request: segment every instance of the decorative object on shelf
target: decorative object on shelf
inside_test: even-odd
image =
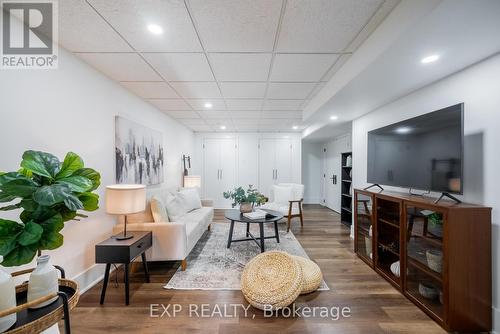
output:
[[[148,185],[159,184],[164,181],[164,158],[163,137],[161,132],[148,128],[119,116],[115,116],[115,149],[116,183],[121,184],[144,184]]]
[[[442,271],[442,252],[438,250],[434,250],[430,249],[426,251],[426,254],[427,264],[429,268],[439,273],[443,272]]]
[[[21,199],[18,203],[1,207],[0,211],[22,209],[20,216],[21,224],[15,221],[0,219],[0,238],[2,242],[0,253],[4,258],[2,265],[8,267],[17,266],[31,262],[38,252],[39,256],[43,250],[53,250],[63,245],[63,235],[59,233],[67,221],[87,217],[78,210],[95,211],[98,207],[99,196],[92,192],[100,186],[100,174],[91,168],[85,168],[82,159],[75,153],[69,152],[62,163],[55,155],[38,151],[26,151],[23,155],[20,169],[14,172],[0,173],[0,202],[10,202],[16,199]]]
[[[349,154],[346,158],[345,166],[347,167],[351,167],[352,165],[352,156],[350,155]]]
[[[191,175],[187,176],[184,176],[183,181],[183,187],[188,188],[201,188],[201,176],[195,175]]]
[[[266,199],[264,195],[260,193],[250,184],[246,191],[240,186],[231,191],[227,191],[223,193],[224,199],[231,199],[233,209],[236,205],[240,205],[240,211],[243,213],[247,213],[252,211],[254,206],[257,205],[257,206],[265,203]]]
[[[428,232],[432,234],[437,237],[441,238],[443,235],[443,221],[442,214],[434,212],[426,216],[429,222],[428,228]]]
[[[418,288],[418,290],[421,296],[427,299],[432,300],[436,299],[438,295],[438,290],[431,283],[425,282],[420,282]]]
[[[307,294],[316,291],[321,285],[323,279],[321,270],[317,264],[311,260],[300,256],[292,256],[299,264],[301,266],[303,274],[303,281],[302,290],[300,294]]]
[[[399,278],[400,276],[400,261],[395,261],[397,262],[392,263],[390,267],[391,272],[397,277]]]
[[[10,308],[16,307],[16,295],[15,284],[13,279],[11,275],[0,268],[0,312]],[[17,315],[18,314],[14,313],[0,318],[0,333],[2,333],[11,327],[16,323]],[[3,256],[0,256],[0,265],[3,260]]]
[[[58,288],[58,277],[56,268],[49,263],[50,259],[50,255],[42,255],[37,258],[37,266],[31,274],[29,279],[27,301],[31,302],[39,298],[52,294],[57,294]],[[44,302],[30,308],[40,308],[49,305],[58,299],[58,295]]]
[[[269,308],[272,310],[276,310],[292,304],[302,291],[303,283],[303,273],[300,264],[290,255],[284,252],[278,251],[267,251],[256,256],[246,265],[241,277],[241,290],[246,300],[254,307],[262,310]]]
[[[119,184],[117,185],[112,185],[106,186],[106,213],[114,215],[124,215],[124,229],[123,236],[117,236],[116,240],[125,240],[133,238],[133,235],[127,235],[127,215],[144,211],[146,207],[146,186],[141,184]]]
[[[371,260],[373,258],[372,247],[372,226],[370,226],[369,231],[369,237],[365,236],[365,240],[366,254],[368,254]]]
[[[183,166],[184,170],[183,172],[184,176],[188,176],[188,167],[190,170],[191,166],[191,160],[190,156],[183,155],[182,161],[183,159]]]

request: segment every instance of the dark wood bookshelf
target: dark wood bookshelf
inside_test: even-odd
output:
[[[345,225],[350,227],[352,224],[352,190],[351,186],[352,182],[352,152],[341,153],[341,218],[341,222]],[[350,165],[347,164],[348,160],[351,160]]]

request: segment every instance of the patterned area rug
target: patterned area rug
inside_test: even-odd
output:
[[[204,234],[187,259],[188,265],[186,271],[178,270],[163,288],[170,289],[179,289],[189,290],[193,289],[206,290],[240,290],[240,277],[246,263],[260,253],[260,248],[255,242],[251,241],[236,242],[231,244],[231,248],[227,250],[227,242],[230,224],[225,223],[213,223],[211,231]],[[286,232],[286,224],[278,224],[279,228],[280,244],[274,239],[265,239],[265,250],[277,250],[284,251],[290,254],[309,258],[304,250],[292,232]],[[245,238],[246,224],[235,223],[233,239]],[[274,236],[274,224],[265,224],[265,236]],[[257,224],[252,224],[250,230],[254,236],[259,235]],[[324,280],[319,290],[329,290]]]

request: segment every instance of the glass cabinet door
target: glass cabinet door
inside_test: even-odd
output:
[[[443,301],[445,297],[443,289],[443,231],[444,215],[439,212],[413,206],[406,206],[406,235],[407,239],[406,256],[407,271],[406,276],[406,292],[412,297],[422,304],[439,318],[443,320]]]
[[[373,259],[372,230],[373,198],[371,195],[367,195],[363,193],[357,192],[356,195],[356,236],[357,254],[370,263],[372,263]]]

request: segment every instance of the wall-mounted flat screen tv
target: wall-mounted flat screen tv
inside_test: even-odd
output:
[[[463,129],[464,103],[442,109],[368,132],[368,162],[367,179],[369,183],[458,194],[463,194],[463,147],[464,133]]]

